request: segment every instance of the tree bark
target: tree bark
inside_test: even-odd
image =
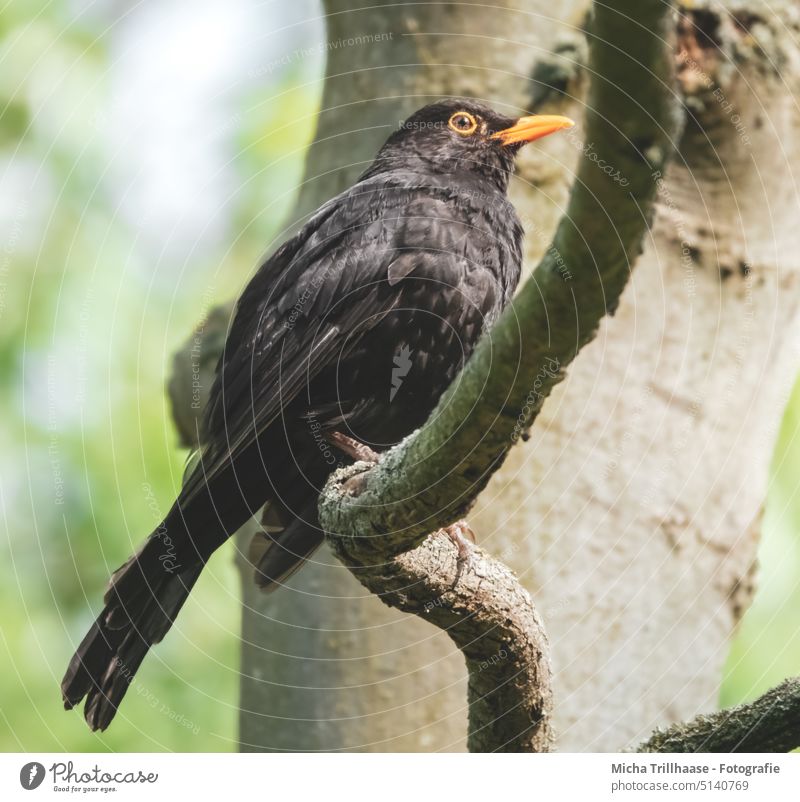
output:
[[[800,744],[800,678],[790,678],[761,696],[753,702],[707,715],[702,715],[689,722],[675,724],[663,731],[658,731],[636,749],[637,752],[681,753],[700,752],[721,752],[770,753],[787,752],[797,749]]]
[[[656,728],[714,709],[729,638],[750,598],[769,455],[798,362],[798,198],[792,177],[797,148],[798,28],[788,1],[745,12],[743,4],[734,19],[712,5],[693,3],[680,29],[680,77],[687,118],[678,156],[660,185],[656,222],[614,318],[606,321],[544,406],[529,443],[518,445],[485,490],[470,520],[484,549],[509,564],[540,607],[552,643],[556,734],[561,749],[615,749],[640,743]],[[253,586],[251,569],[244,564],[241,748],[289,750],[456,750],[465,748],[466,676],[462,658],[441,632],[374,599],[324,550],[280,593],[262,598]],[[368,7],[328,0],[328,40],[387,34],[370,46],[330,49],[323,106],[294,222],[355,179],[392,127],[412,109],[445,94],[473,95],[509,112],[544,111],[582,118],[587,74],[582,68],[585,3],[503,2],[488,6],[424,4]],[[553,138],[524,154],[511,196],[525,223],[529,266],[546,252],[575,170],[594,150],[577,136]]]
[[[615,309],[641,245],[652,211],[657,181],[674,146],[676,115],[673,41],[677,24],[670,4],[659,0],[617,0],[611,5],[595,5],[589,27],[591,87],[585,128],[603,161],[625,176],[621,181],[588,161],[581,165],[551,248],[492,330],[482,339],[468,363],[423,427],[385,454],[376,465],[357,465],[333,475],[320,499],[320,521],[335,552],[361,582],[386,604],[421,616],[443,629],[465,655],[469,678],[469,750],[474,751],[539,751],[549,747],[550,680],[542,630],[528,597],[499,564],[476,554],[442,583],[442,546],[447,537],[427,537],[433,524],[447,525],[466,512],[515,444],[530,428],[548,395],[608,312]],[[431,585],[438,589],[437,606],[429,608]],[[498,641],[504,659],[496,660]]]

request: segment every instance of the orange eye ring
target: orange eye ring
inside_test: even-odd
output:
[[[452,115],[448,121],[449,128],[458,134],[464,136],[472,135],[477,129],[478,123],[473,115],[466,111],[458,111]]]

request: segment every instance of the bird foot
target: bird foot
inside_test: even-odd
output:
[[[361,461],[374,464],[378,463],[380,459],[380,455],[365,444],[353,438],[336,431],[327,434],[326,439],[331,445],[335,447],[343,453],[357,461]]]
[[[472,558],[473,551],[473,547],[476,542],[476,536],[467,521],[462,519],[440,530],[451,540],[458,550],[457,560],[456,575],[454,585],[457,585],[463,573],[464,568],[469,565]]]

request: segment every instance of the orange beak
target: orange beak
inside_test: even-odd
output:
[[[497,132],[490,137],[494,139],[499,139],[504,146],[521,143],[527,143],[543,137],[562,129],[572,127],[575,123],[567,117],[555,115],[533,115],[520,118],[513,126]]]

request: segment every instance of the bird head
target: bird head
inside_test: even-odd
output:
[[[403,122],[382,147],[372,168],[365,175],[397,169],[442,173],[470,172],[491,179],[505,190],[516,154],[522,146],[562,129],[571,127],[574,123],[566,117],[551,115],[512,117],[500,114],[482,103],[465,99],[449,99],[423,107]]]

